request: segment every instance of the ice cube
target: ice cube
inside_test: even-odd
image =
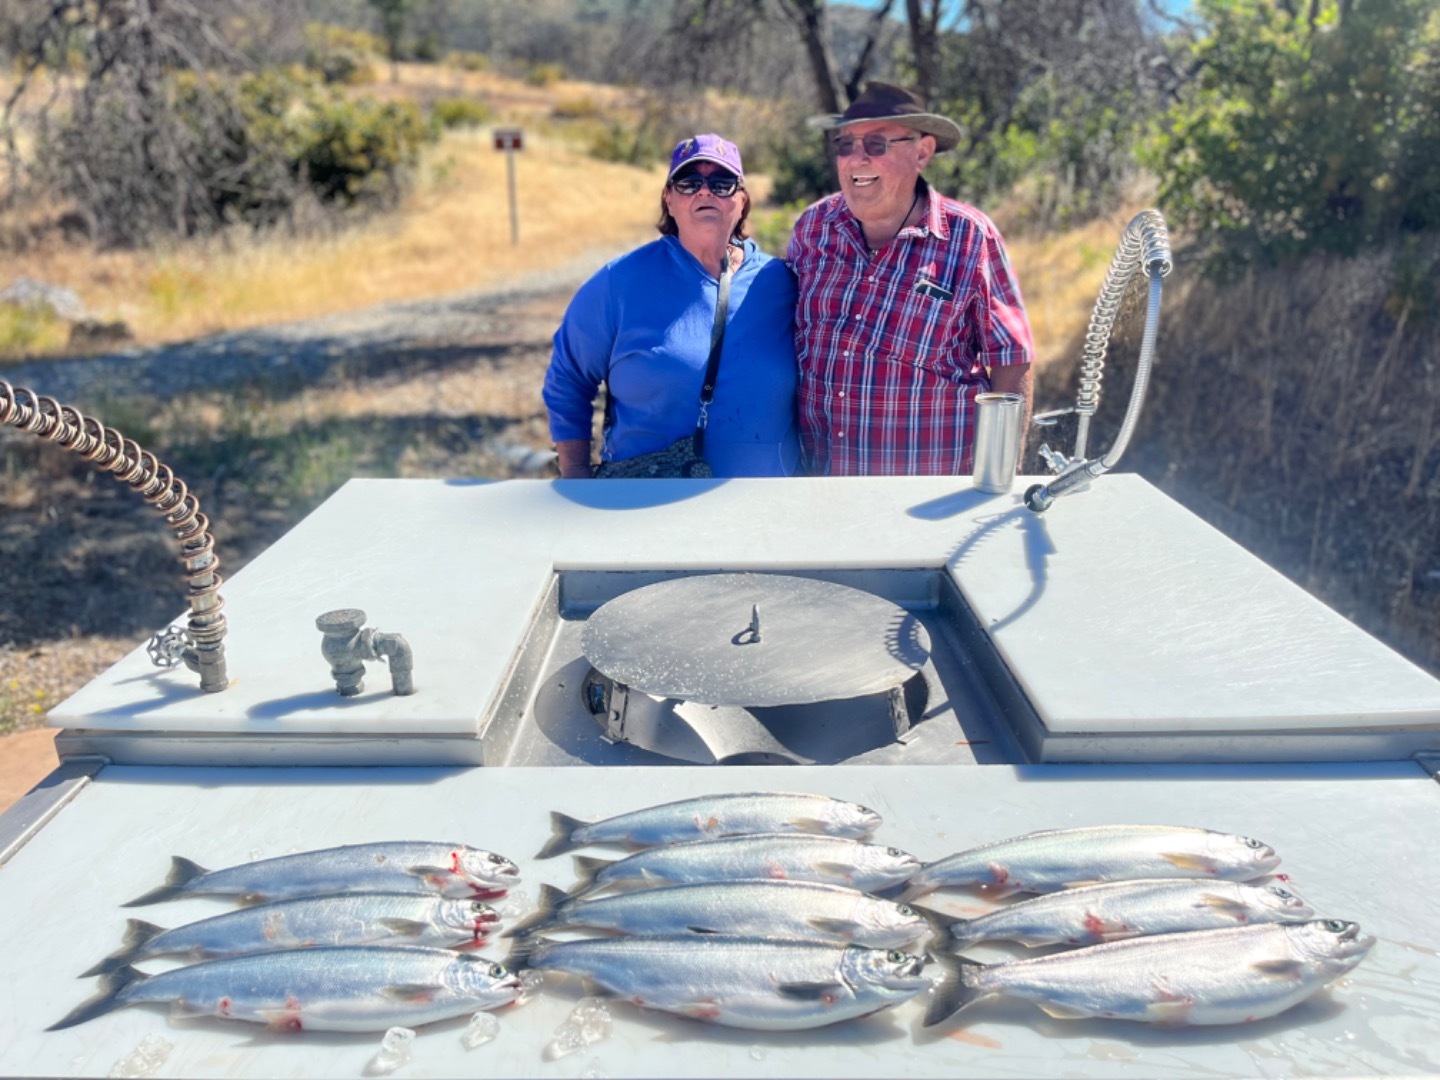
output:
[[[146,1036],[130,1055],[114,1064],[108,1075],[112,1078],[147,1078],[155,1076],[174,1048],[172,1043],[155,1034]]]
[[[414,1030],[401,1027],[392,1027],[385,1033],[379,1050],[371,1060],[364,1071],[367,1076],[381,1076],[390,1074],[405,1065],[410,1059],[412,1045],[416,1034]]]
[[[585,1070],[580,1073],[581,1080],[608,1080],[608,1075],[601,1066],[598,1058],[591,1060]]]
[[[500,1027],[498,1019],[491,1013],[486,1011],[482,1011],[474,1014],[470,1022],[461,1037],[462,1044],[467,1049],[474,1049],[496,1038]]]

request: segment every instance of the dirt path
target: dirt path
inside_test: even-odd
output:
[[[264,549],[349,475],[506,477],[544,474],[549,442],[539,392],[554,330],[577,285],[616,252],[590,252],[557,269],[486,292],[401,304],[109,356],[0,367],[0,379],[94,414],[150,447],[200,494],[227,577]],[[0,428],[0,717],[0,748],[0,808],[7,806],[54,766],[54,750],[47,732],[26,730],[43,724],[45,713],[182,613],[184,602],[172,535],[137,495],[79,460],[24,433]],[[174,426],[214,414],[217,446],[200,437],[178,442]],[[352,455],[333,462],[311,491],[308,471],[336,445]],[[290,435],[261,435],[266,424],[280,424]]]

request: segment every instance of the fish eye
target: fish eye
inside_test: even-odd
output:
[[[506,969],[501,965],[497,963],[490,966],[487,973],[493,978],[498,979],[505,977],[506,973]]]
[[[488,861],[493,864],[503,864],[508,861],[505,857],[496,853],[490,853],[488,856]]]
[[[1296,899],[1296,895],[1281,886],[1271,886],[1270,889],[1273,895],[1283,900],[1289,900]]]
[[[897,964],[904,963],[908,958],[904,952],[897,950],[889,950],[886,955],[887,961],[893,964]]]
[[[1259,840],[1252,838],[1245,838],[1246,847],[1256,850],[1263,848],[1265,845]]]
[[[1344,931],[1348,925],[1344,920],[1332,919],[1328,919],[1323,922],[1325,929],[1333,933],[1340,933]]]
[[[472,913],[478,915],[483,914],[489,910],[488,905],[478,901],[473,901],[470,905],[470,909]]]
[[[905,917],[909,917],[915,914],[914,909],[907,905],[901,904],[897,906],[898,914]]]
[[[886,851],[889,856],[894,857],[903,857],[904,853],[900,849],[893,847],[887,847]]]

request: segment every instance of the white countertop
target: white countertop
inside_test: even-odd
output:
[[[207,696],[187,670],[157,671],[140,649],[50,713],[53,725],[94,730],[272,734],[471,734],[492,700],[552,574],[568,569],[802,570],[812,568],[947,568],[1044,724],[1053,733],[1407,730],[1440,734],[1440,683],[1275,572],[1137,476],[1113,473],[1038,516],[1021,506],[1022,477],[1011,496],[991,496],[972,490],[968,477],[696,481],[353,481],[225,584],[230,690]],[[414,649],[416,695],[394,698],[383,664],[370,664],[363,695],[343,700],[333,693],[314,618],[341,606],[362,608],[371,627],[403,635]]]
[[[331,845],[391,839],[460,842],[503,852],[519,862],[530,901],[543,881],[566,888],[575,880],[569,858],[533,859],[549,833],[548,810],[595,818],[708,791],[809,790],[860,801],[883,814],[877,837],[926,859],[1041,828],[1127,822],[1193,825],[1252,835],[1276,847],[1292,886],[1324,916],[1356,920],[1380,941],[1359,968],[1319,996],[1268,1021],[1229,1027],[1165,1028],[1114,1021],[1054,1021],[1026,1003],[983,1002],[938,1031],[920,1031],[922,1001],[832,1028],[775,1035],[723,1029],[613,1003],[613,1035],[576,1056],[546,1061],[543,1050],[582,992],[573,982],[552,975],[534,1000],[499,1014],[500,1037],[471,1052],[461,1046],[464,1018],[422,1028],[398,1080],[448,1076],[576,1077],[588,1068],[612,1077],[1255,1077],[1437,1074],[1440,1068],[1440,868],[1429,840],[1440,827],[1440,788],[1414,763],[1371,765],[1157,767],[955,767],[539,769],[279,769],[108,767],[0,872],[0,1076],[102,1076],[152,1034],[173,1045],[158,1077],[359,1077],[378,1047],[379,1035],[277,1034],[249,1024],[213,1020],[171,1023],[162,1007],[128,1007],[58,1033],[42,1030],[94,993],[94,981],[76,975],[118,947],[130,915],[170,926],[229,908],[220,898],[194,898],[130,910],[118,906],[162,881],[175,854],[215,867]],[[976,914],[987,905],[969,892],[933,893],[925,902],[957,914]],[[998,959],[1009,953],[971,950],[976,959]]]

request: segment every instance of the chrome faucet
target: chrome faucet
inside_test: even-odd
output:
[[[1024,501],[1033,512],[1044,512],[1059,496],[1088,488],[1089,481],[1114,467],[1127,446],[1137,422],[1149,377],[1157,331],[1163,280],[1173,268],[1167,225],[1158,210],[1146,210],[1134,217],[1126,227],[1095,306],[1086,335],[1077,403],[1074,407],[1051,411],[1033,417],[1032,424],[1051,427],[1059,416],[1077,413],[1075,453],[1068,457],[1044,444],[1038,451],[1058,478],[1050,483],[1033,485],[1025,492]],[[1113,326],[1126,291],[1138,268],[1150,281],[1149,303],[1132,393],[1123,424],[1112,448],[1102,457],[1086,460],[1089,423],[1097,408],[1105,356]]]

